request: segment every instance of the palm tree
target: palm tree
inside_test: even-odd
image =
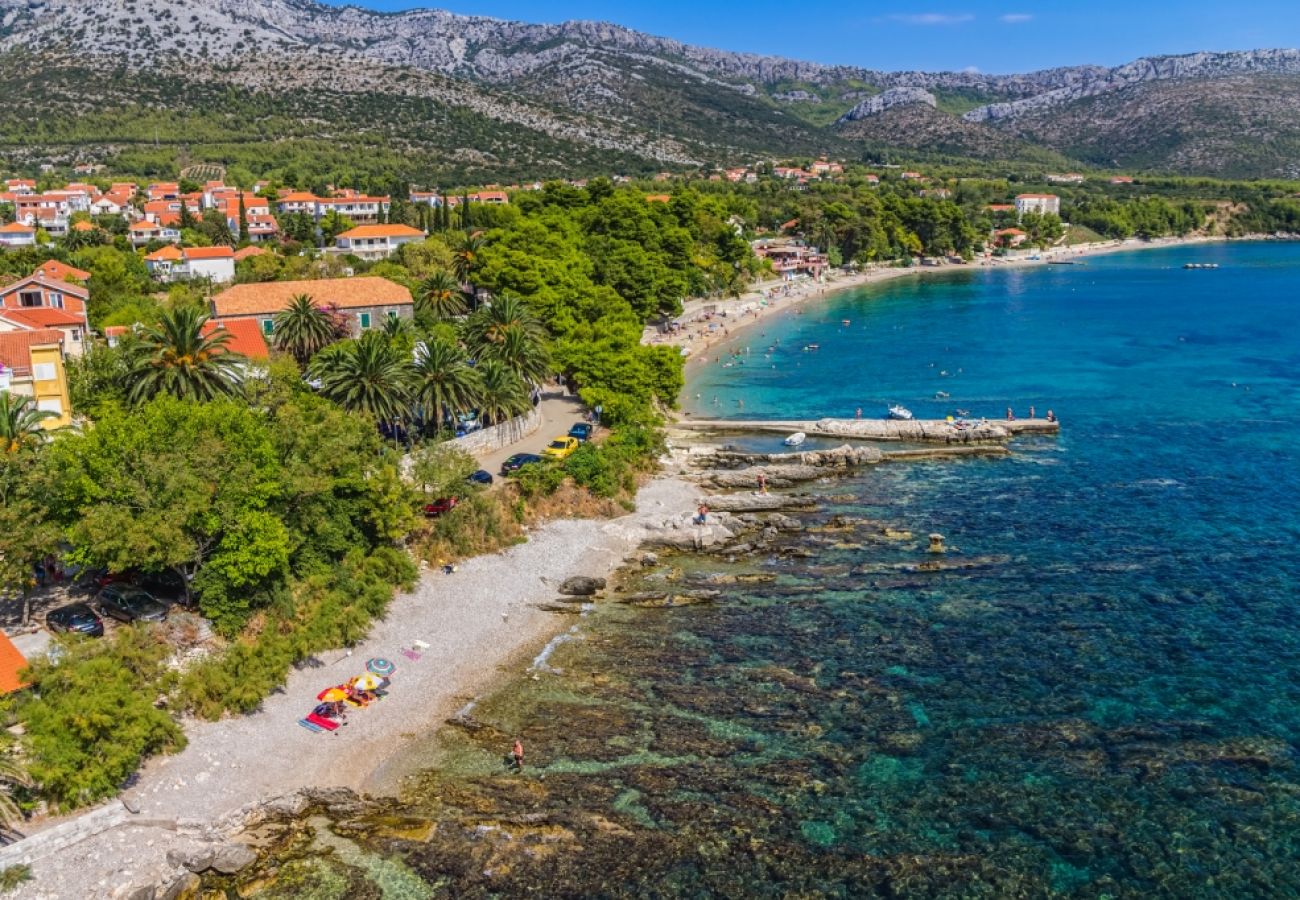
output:
[[[25,819],[22,812],[9,793],[13,786],[32,787],[34,782],[30,775],[15,762],[8,760],[0,760],[0,826],[13,829]]]
[[[478,367],[482,385],[478,399],[481,417],[495,424],[499,424],[527,411],[529,407],[528,392],[523,382],[515,372],[497,360],[485,360]]]
[[[445,271],[439,270],[426,278],[420,285],[416,296],[417,314],[426,312],[437,321],[446,321],[464,315],[467,309],[461,286],[451,274]]]
[[[309,373],[319,381],[321,394],[348,410],[367,413],[384,422],[395,422],[404,418],[410,407],[413,386],[412,367],[405,355],[395,348],[381,331],[368,331],[358,340],[333,346],[315,356],[309,367]]]
[[[131,344],[128,377],[128,399],[133,402],[141,402],[163,394],[185,399],[206,400],[238,393],[241,387],[244,356],[227,350],[225,346],[232,336],[227,332],[218,328],[205,337],[204,332],[209,316],[192,307],[181,307],[162,314],[157,324],[145,327]]]
[[[23,448],[37,443],[43,435],[42,421],[56,415],[51,412],[37,409],[32,398],[16,395],[8,391],[0,392],[0,449],[7,455],[15,454]]]
[[[481,358],[498,361],[514,372],[527,385],[539,385],[551,372],[550,355],[545,343],[527,330],[525,326],[516,322],[507,325],[500,330],[500,343],[486,343],[481,349]]]
[[[426,415],[432,411],[434,424],[440,428],[450,414],[469,409],[477,404],[482,385],[480,373],[469,365],[465,352],[457,343],[441,338],[435,338],[424,343],[423,352],[416,364],[416,399],[424,406]]]
[[[480,262],[481,253],[485,245],[485,241],[481,234],[466,234],[460,241],[454,252],[453,259],[453,270],[456,276],[461,282],[472,283],[472,277]]]
[[[465,338],[472,351],[481,352],[490,344],[502,344],[509,329],[513,326],[518,326],[530,338],[539,342],[545,338],[545,332],[541,324],[522,300],[511,295],[504,295],[494,299],[491,303],[480,308],[467,320]]]
[[[339,336],[331,317],[323,310],[316,306],[309,295],[300,293],[292,297],[287,307],[275,315],[273,321],[273,339],[275,347],[292,355],[301,368],[305,368],[310,359],[323,348],[336,341]]]

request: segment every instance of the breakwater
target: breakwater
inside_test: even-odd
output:
[[[880,420],[821,418],[816,420],[796,419],[771,420],[717,419],[682,419],[674,424],[679,429],[717,434],[736,433],[773,433],[787,435],[799,432],[811,437],[831,437],[886,442],[942,443],[948,444],[1005,442],[1019,435],[1048,435],[1060,433],[1060,422],[1041,418],[1004,420],[975,419],[901,420]]]

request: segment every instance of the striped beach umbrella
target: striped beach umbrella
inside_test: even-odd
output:
[[[368,660],[366,666],[368,671],[385,678],[391,676],[395,671],[395,664],[386,658],[376,657]]]

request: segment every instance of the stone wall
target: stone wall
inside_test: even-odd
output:
[[[542,419],[539,407],[534,407],[528,414],[520,416],[498,425],[483,429],[460,438],[455,439],[454,445],[470,453],[491,452],[502,448],[540,430]]]

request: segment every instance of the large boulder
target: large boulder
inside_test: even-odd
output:
[[[590,596],[606,587],[606,578],[583,576],[572,576],[565,579],[558,588],[559,593],[571,596]]]
[[[211,868],[218,873],[232,875],[241,871],[256,862],[257,854],[247,847],[236,844],[229,844],[218,849],[214,854],[212,859]]]
[[[212,867],[214,856],[214,849],[210,846],[183,850],[179,849],[168,850],[166,856],[168,863],[193,873],[201,873]]]

